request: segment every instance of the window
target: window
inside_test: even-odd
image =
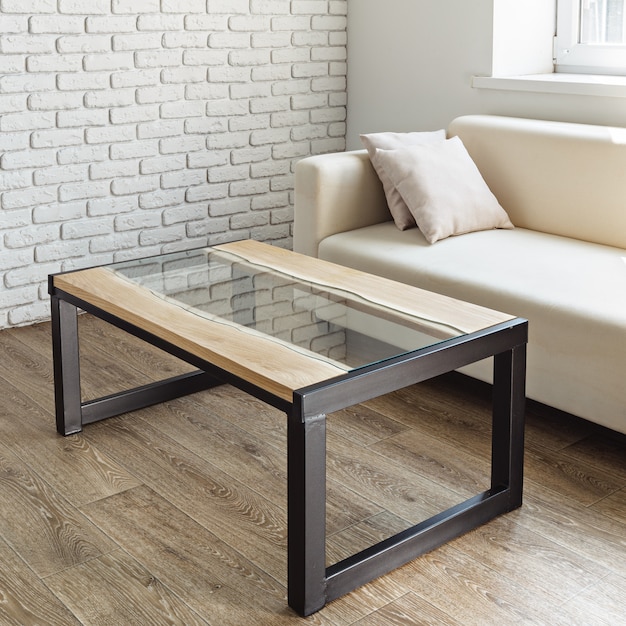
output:
[[[557,35],[555,39],[555,71],[560,72],[626,75],[626,0],[557,0]]]

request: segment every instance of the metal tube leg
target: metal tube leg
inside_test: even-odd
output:
[[[53,353],[56,425],[58,433],[65,436],[82,431],[82,418],[78,335],[77,308],[55,296],[51,296],[51,305]]]
[[[310,615],[323,607],[326,602],[325,534],[326,471],[326,415],[320,415],[305,419],[301,410],[295,405],[288,421],[288,601],[290,606],[302,616]]]
[[[524,344],[494,357],[492,460],[492,488],[500,486],[508,486],[510,495],[510,510],[522,505],[524,450],[525,377],[526,359],[526,345]]]

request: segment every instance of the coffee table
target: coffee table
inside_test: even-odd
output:
[[[299,615],[310,615],[334,599],[497,516],[522,505],[527,321],[522,319],[254,241],[241,241],[50,276],[56,417],[57,431],[64,436],[79,432],[84,425],[227,382],[287,413],[288,495],[288,603]],[[326,415],[489,357],[494,359],[491,484],[487,490],[328,568],[325,563],[326,451]],[[80,308],[194,365],[196,371],[86,402],[81,399],[77,313]]]

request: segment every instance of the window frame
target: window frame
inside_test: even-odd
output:
[[[626,75],[626,45],[615,45],[583,44],[579,42],[581,0],[557,0],[556,36],[554,42],[554,71],[566,73],[618,75]]]

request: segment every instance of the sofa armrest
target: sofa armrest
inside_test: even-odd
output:
[[[296,164],[295,174],[294,225],[294,251],[318,257],[318,246],[321,240],[333,234],[351,230],[390,220],[391,218],[381,183],[369,160],[366,150],[318,155],[303,159]]]

